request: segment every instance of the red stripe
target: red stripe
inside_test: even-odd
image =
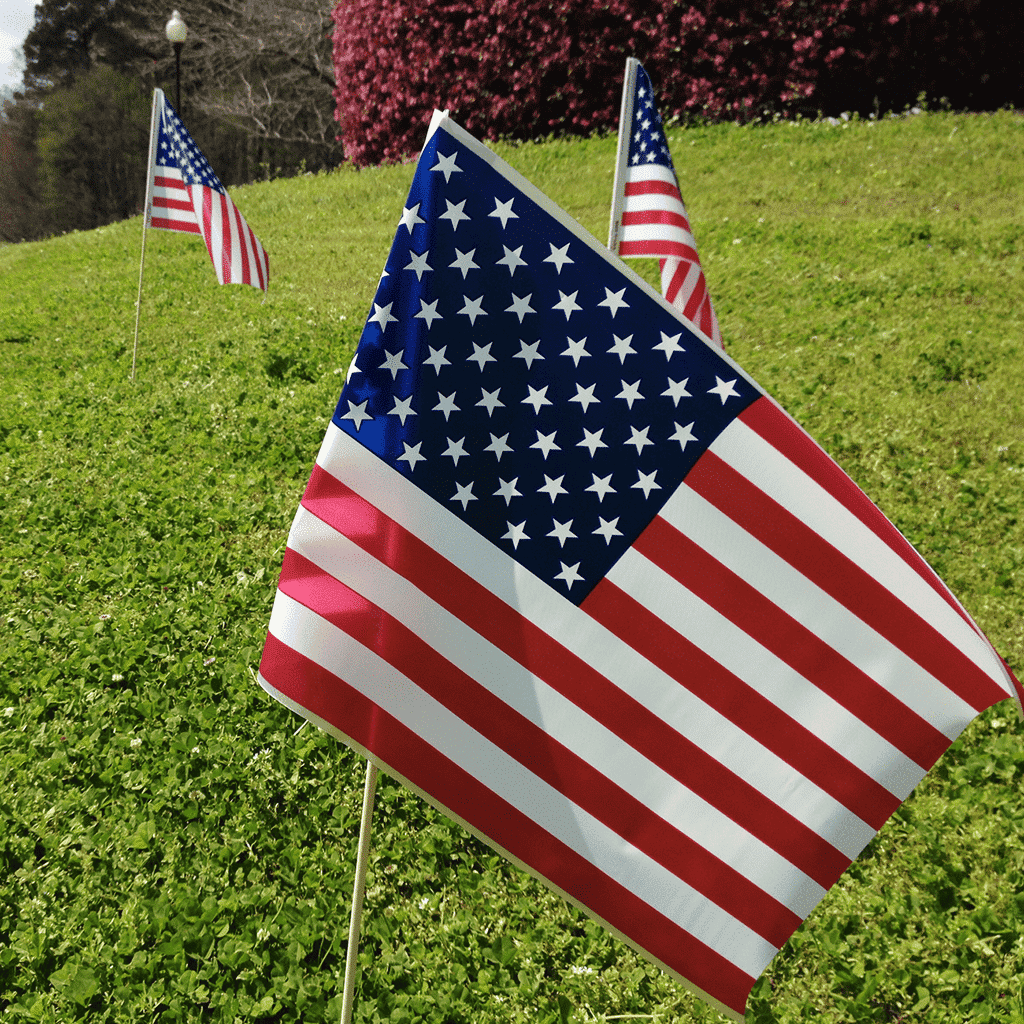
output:
[[[650,760],[825,887],[831,886],[850,862],[845,855],[666,723],[540,629],[354,492],[319,466],[315,466],[302,503],[308,510],[424,591],[434,600],[634,748],[643,751]]]
[[[1006,697],[1006,692],[980,669],[968,657],[870,575],[708,449],[687,476],[686,483],[904,653],[979,712]]]
[[[268,635],[259,671],[271,685],[381,759],[398,774],[464,819],[468,824],[539,875],[589,908],[596,916],[631,938],[658,960],[741,1015],[754,979],[658,912],[564,844],[342,680]]]
[[[161,217],[153,215],[151,219],[151,227],[187,233],[202,234],[200,227],[195,221],[187,222]]]
[[[802,430],[794,430],[790,419],[767,398],[762,398],[748,407],[741,416],[741,420],[844,505],[847,509],[886,543],[976,630],[975,625],[920,555],[866,495],[830,458],[822,458],[822,449]]]
[[[605,578],[595,587],[581,605],[592,616],[710,706],[721,713],[763,747],[771,751],[875,829],[879,829],[899,805],[900,800],[807,729],[803,727],[647,609]]]
[[[707,295],[707,291],[706,282],[702,271],[695,285],[688,298],[683,311],[684,316],[696,322],[698,312]],[[701,328],[706,334],[710,333],[702,323]]]
[[[690,273],[690,268],[695,265],[689,261],[673,260],[673,266],[672,275],[668,285],[664,290],[664,296],[667,301],[674,304]],[[660,269],[663,275],[667,261],[663,259],[660,265]]]
[[[231,224],[226,197],[221,193],[210,189],[206,189],[207,194],[211,197],[211,201],[218,203],[220,215],[220,245],[221,267],[220,271],[222,283],[230,283],[232,279],[232,247]]]
[[[382,658],[469,725],[570,800],[775,946],[780,948],[800,923],[801,918],[712,853],[679,831],[531,721],[521,715],[423,641],[411,629],[296,552],[288,548],[278,589],[342,630]]]
[[[635,548],[818,688],[844,706],[850,712],[927,771],[949,746],[951,740],[848,660],[669,523],[657,516],[635,543]]]
[[[627,210],[623,212],[622,221],[623,226],[669,225],[680,228],[690,234],[690,226],[686,217],[670,210],[649,210],[631,211]]]
[[[638,240],[621,241],[619,247],[619,255],[625,257],[642,257],[646,256],[655,257],[676,257],[693,262],[699,262],[696,251],[691,247],[679,242],[663,239],[642,239]]]
[[[623,194],[627,197],[639,195],[649,195],[656,194],[670,196],[675,198],[682,202],[680,192],[674,184],[656,179],[649,179],[640,181],[626,182]]]
[[[187,189],[180,177],[167,177],[156,174],[154,176],[154,186],[176,190],[188,194]]]
[[[153,196],[153,207],[170,210],[176,210],[188,212],[194,216],[194,210],[191,201],[186,198],[185,200],[171,199],[165,197]]]
[[[250,232],[235,204],[229,200],[227,200],[233,222],[232,228],[234,236],[238,241],[240,252],[241,278],[234,277],[235,283],[252,284],[252,275],[251,259],[255,259],[251,249]]]

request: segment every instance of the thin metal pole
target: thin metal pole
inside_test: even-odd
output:
[[[368,759],[365,779],[362,810],[349,929],[341,1015],[339,1024],[351,1024],[358,949],[370,838],[371,824],[377,777],[377,767]]]
[[[135,379],[143,280],[147,228],[151,218],[154,168],[157,133],[157,119],[162,101],[162,92],[158,89],[154,89],[151,113],[150,143],[147,170],[147,179],[140,263],[140,270],[136,309],[136,316],[132,363],[130,379],[133,383]]]

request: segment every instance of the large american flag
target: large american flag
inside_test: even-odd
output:
[[[609,246],[624,257],[659,257],[662,294],[722,349],[723,345],[721,334],[678,183],[650,78],[635,58],[627,58],[620,120],[617,165],[613,197]]]
[[[160,89],[156,89],[154,101],[154,120],[149,183],[150,199],[146,206],[149,225],[155,228],[201,235],[205,242],[219,282],[249,284],[267,291],[269,280],[269,259],[261,244],[231,199],[209,163]]]
[[[645,283],[497,157],[444,117],[424,148],[368,320],[291,531],[258,678],[267,692],[368,756],[738,1020],[755,978],[965,725],[984,708],[1015,695],[1013,679],[976,625],[913,549],[817,445],[737,366],[703,339]]]

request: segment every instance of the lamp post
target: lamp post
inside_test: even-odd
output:
[[[180,61],[182,49],[187,36],[187,27],[179,12],[174,10],[170,19],[167,23],[165,29],[166,36],[174,51],[176,62],[176,100],[175,107],[180,115],[182,111],[180,93]]]

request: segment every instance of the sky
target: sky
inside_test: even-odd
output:
[[[23,64],[20,55],[16,56],[14,51],[19,50],[34,21],[34,13],[37,0],[0,0],[0,89],[7,87],[17,87],[21,85]]]

